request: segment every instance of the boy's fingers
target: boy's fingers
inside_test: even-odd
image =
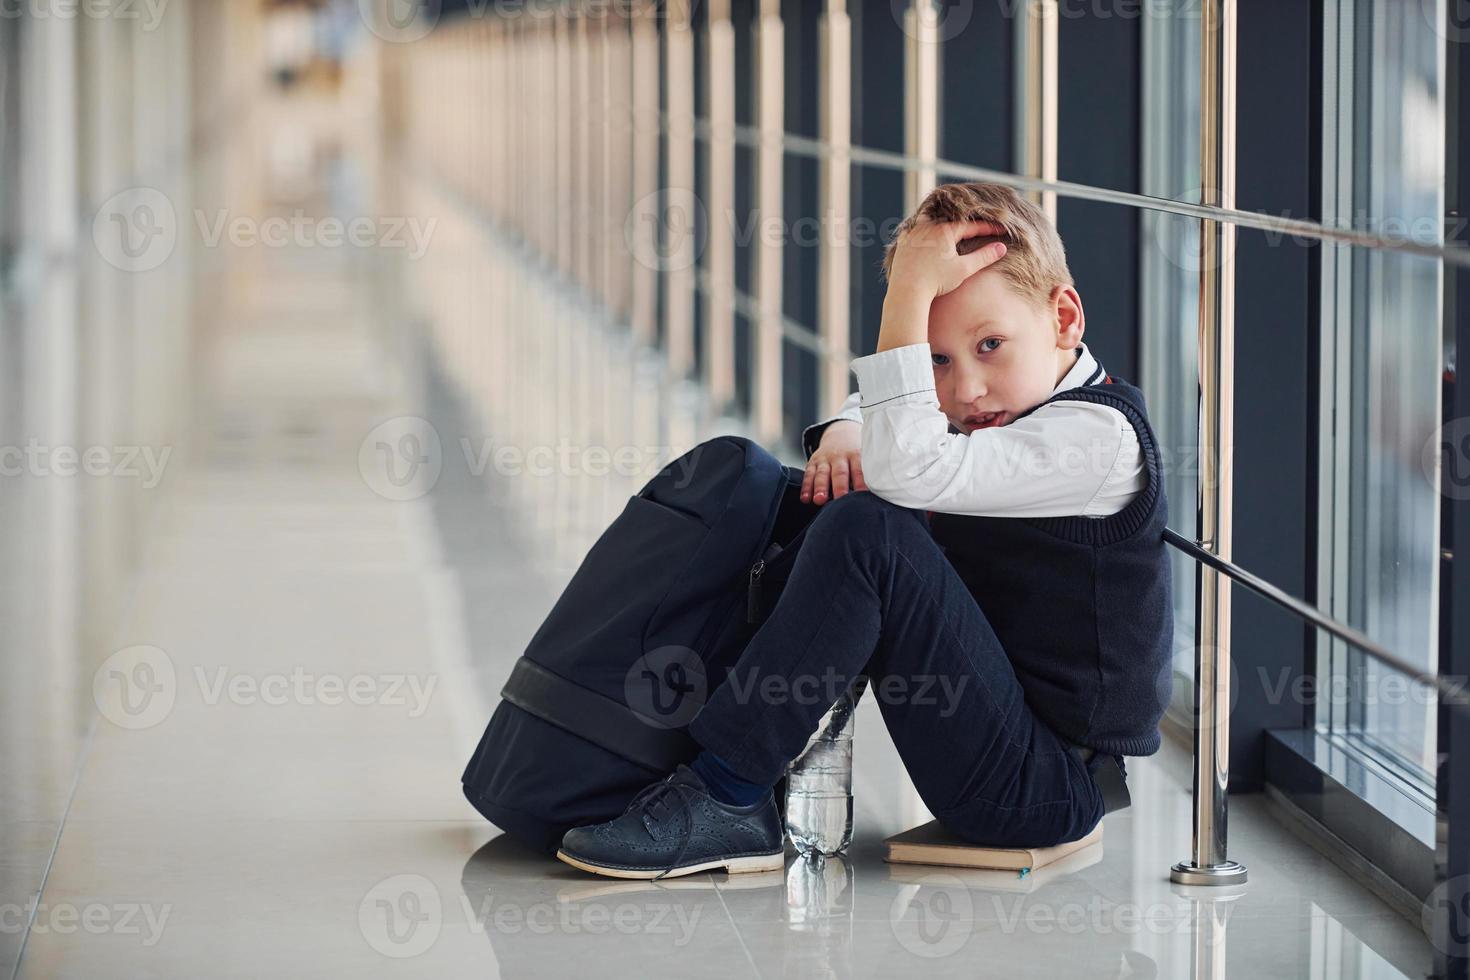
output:
[[[818,465],[813,490],[813,501],[819,504],[823,502],[830,493],[830,464],[823,460]]]
[[[851,475],[853,489],[866,491],[868,489],[863,476],[860,464],[851,464]]]
[[[840,459],[834,468],[832,484],[832,497],[837,498],[849,492],[849,481],[848,464]]]
[[[803,480],[802,491],[802,500],[809,503],[822,485],[819,470],[827,464],[821,459],[814,457],[809,463]]]
[[[954,223],[957,238],[982,237],[989,237],[1003,235],[1005,231],[1002,225],[988,220],[973,220]]]
[[[961,257],[966,260],[971,274],[982,270],[997,261],[1004,256],[1006,248],[1003,242],[992,242]]]

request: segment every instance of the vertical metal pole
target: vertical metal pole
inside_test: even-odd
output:
[[[626,219],[633,205],[633,154],[637,139],[633,90],[632,41],[628,19],[614,10],[607,14],[607,40],[608,52],[604,94],[606,98],[607,144],[605,172],[608,176],[605,223],[606,237],[604,247],[611,319],[620,325],[633,322],[633,269],[636,263],[627,260],[631,242],[627,240]],[[520,166],[518,153],[512,165]]]
[[[695,369],[693,325],[696,297],[693,265],[697,258],[697,240],[694,211],[697,189],[695,185],[694,89],[695,75],[694,9],[691,0],[670,0],[665,9],[664,55],[668,125],[666,132],[666,202],[660,210],[667,239],[659,253],[666,258],[662,278],[665,324],[665,355],[671,378],[682,381]]]
[[[1056,0],[1040,0],[1027,6],[1016,22],[1015,48],[1017,55],[1014,78],[1015,116],[1022,126],[1015,139],[1015,166],[1018,173],[1053,182],[1057,180],[1058,134],[1058,12]],[[1056,220],[1056,195],[1054,191],[1028,193],[1055,224]]]
[[[1229,736],[1230,620],[1230,582],[1218,572],[1200,563],[1197,575],[1197,616],[1193,857],[1172,867],[1171,880],[1192,885],[1236,884],[1246,880],[1246,867],[1226,858]],[[1232,515],[1234,224],[1206,219],[1201,221],[1200,323],[1200,446],[1199,529],[1202,546],[1228,561],[1231,557]],[[1224,208],[1234,207],[1236,25],[1234,0],[1205,0],[1202,36],[1201,81],[1201,148],[1202,204]]]
[[[570,11],[560,11],[549,19],[550,63],[552,74],[552,121],[548,147],[550,155],[551,200],[556,202],[556,223],[551,238],[551,254],[554,268],[569,280],[577,277],[574,243],[576,225],[581,222],[580,203],[574,196],[574,155],[577,151],[573,142],[575,101],[572,89],[574,74],[574,46],[575,18]]]
[[[736,395],[734,293],[736,261],[732,220],[735,213],[735,163],[736,39],[731,20],[730,0],[712,0],[708,8],[708,33],[707,56],[701,68],[705,73],[706,115],[710,128],[707,175],[707,209],[712,228],[706,246],[707,287],[703,299],[707,342],[704,347],[705,375],[709,401],[716,415],[730,413]]]
[[[630,209],[645,207],[650,197],[658,192],[658,158],[661,139],[659,81],[659,42],[656,23],[648,16],[631,17],[630,53],[632,120],[631,194],[627,204]],[[631,252],[632,279],[630,296],[632,335],[638,347],[652,347],[657,337],[656,310],[656,291],[659,287],[657,268],[645,258],[655,255],[658,243],[653,223],[638,220],[630,231],[635,239]]]
[[[756,203],[762,228],[783,228],[784,106],[784,29],[780,0],[761,0],[754,38],[756,73],[755,100],[759,145],[756,156]],[[754,286],[758,310],[754,354],[754,376],[752,415],[755,439],[764,444],[776,444],[782,436],[783,302],[782,260],[785,237],[760,233],[755,248]]]
[[[820,131],[822,139],[832,148],[833,154],[819,163],[819,213],[823,230],[820,241],[818,321],[825,349],[818,369],[818,411],[829,411],[846,397],[849,389],[850,333],[850,295],[851,163],[848,155],[851,139],[851,55],[852,27],[845,0],[827,0],[819,27]]]
[[[904,170],[905,195],[904,210],[911,214],[936,185],[937,171],[939,108],[938,104],[939,12],[937,0],[913,0],[905,15],[905,154],[918,162],[919,167]]]

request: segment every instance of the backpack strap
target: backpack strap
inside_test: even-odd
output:
[[[518,659],[500,694],[504,700],[531,714],[639,765],[658,773],[670,772],[680,763],[687,762],[699,752],[699,746],[683,731],[661,727],[619,702],[567,680],[523,656]]]

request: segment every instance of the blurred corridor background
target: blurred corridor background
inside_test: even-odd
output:
[[[658,884],[602,882],[513,847],[463,800],[458,779],[513,663],[598,535],[660,467],[717,433],[745,434],[799,467],[802,428],[832,415],[853,386],[847,363],[875,346],[884,289],[877,270],[893,228],[937,182],[1021,176],[1064,188],[1036,194],[1056,220],[1089,312],[1087,342],[1110,370],[1143,386],[1166,453],[1173,528],[1195,531],[1200,219],[1175,207],[1200,202],[1200,5],[770,0],[623,3],[189,0],[0,0],[0,977],[428,975],[881,976],[916,970],[945,975],[1423,977],[1450,951],[1425,932],[1435,879],[1439,704],[1427,690],[1242,591],[1235,603],[1230,849],[1251,867],[1250,887],[1229,894],[1169,885],[1167,868],[1190,852],[1195,566],[1176,555],[1177,668],[1163,752],[1129,763],[1133,808],[1109,816],[1097,853],[1032,876],[884,864],[881,838],[928,820],[870,698],[857,717],[856,840],[848,857],[742,881],[708,873]],[[1445,264],[1447,162],[1457,159],[1456,23],[1444,0],[1242,1],[1237,208],[1369,236],[1356,246],[1242,227],[1237,260],[1236,560],[1434,674],[1446,623],[1440,457],[1455,352]]]

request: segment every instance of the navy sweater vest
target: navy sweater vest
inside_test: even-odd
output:
[[[1090,401],[1117,408],[1135,428],[1147,470],[1147,487],[1119,513],[1107,517],[1001,518],[932,513],[930,529],[988,619],[1011,662],[1032,712],[1065,739],[1111,754],[1145,756],[1160,749],[1158,724],[1170,697],[1173,637],[1170,565],[1163,534],[1168,516],[1157,441],[1148,420],[1142,391],[1113,377],[1107,383],[1070,388],[1048,399]]]

